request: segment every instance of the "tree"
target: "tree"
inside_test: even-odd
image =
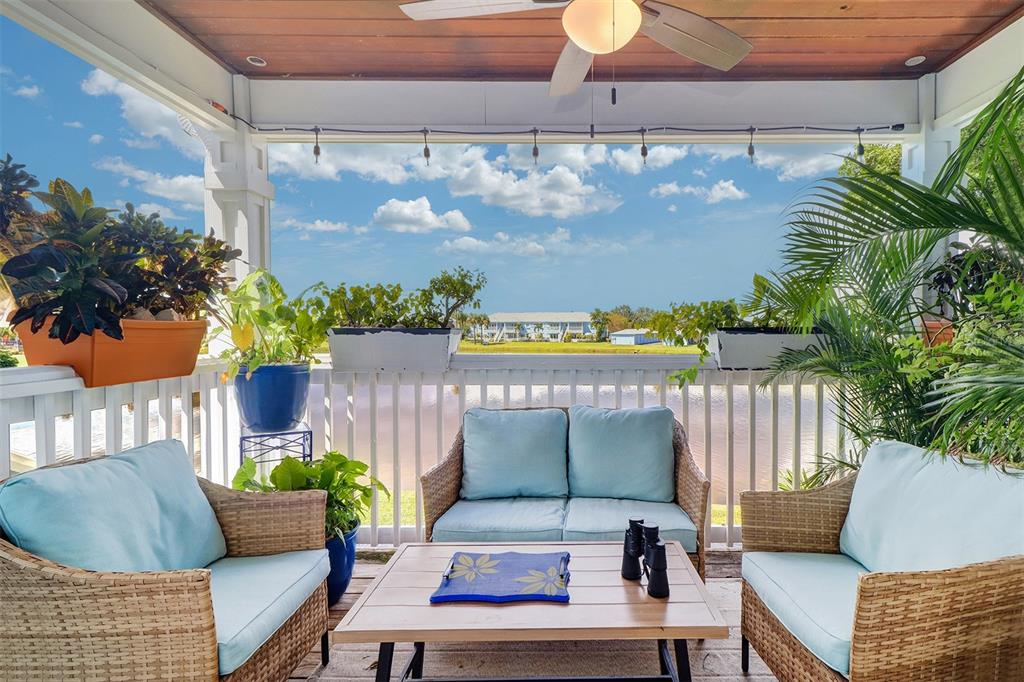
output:
[[[677,345],[695,344],[703,354],[707,352],[707,335],[718,328],[740,325],[742,321],[738,307],[734,299],[703,301],[696,303],[673,304],[669,311],[661,311],[652,315],[649,321],[651,327],[663,341],[667,341]]]
[[[419,307],[425,320],[437,327],[446,328],[451,326],[454,314],[466,308],[479,309],[480,302],[477,296],[486,284],[487,278],[481,271],[471,271],[459,265],[454,271],[444,271],[431,279],[426,287],[418,292],[417,297]]]
[[[843,177],[855,177],[864,176],[864,166],[873,171],[887,175],[899,176],[901,172],[902,149],[900,144],[887,145],[883,144],[866,144],[863,162],[858,163],[853,157],[845,157],[836,174]]]
[[[597,341],[607,341],[608,339],[610,321],[609,314],[601,309],[595,308],[590,315],[591,326],[594,331],[595,337]]]

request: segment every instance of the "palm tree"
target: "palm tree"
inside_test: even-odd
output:
[[[908,371],[906,361],[922,315],[940,312],[926,290],[936,258],[961,231],[973,231],[985,248],[997,252],[1019,272],[1024,271],[1024,124],[1024,68],[977,117],[930,187],[862,165],[861,174],[826,179],[813,188],[791,215],[783,252],[784,268],[759,283],[755,304],[784,309],[804,327],[816,326],[822,331],[819,342],[804,351],[783,353],[773,371],[775,375],[792,371],[844,381],[847,401],[837,416],[863,446],[879,438],[893,438],[944,449],[970,449],[989,457],[1003,454],[1011,424],[1024,422],[1024,320],[997,338],[983,329],[968,361],[936,382],[934,373]]]

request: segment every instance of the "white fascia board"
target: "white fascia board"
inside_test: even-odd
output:
[[[935,113],[935,129],[944,128],[965,123],[990,101],[1024,65],[1024,18],[1020,18],[936,74]]]
[[[435,130],[453,129],[490,134],[493,141],[502,141],[502,132],[528,130],[533,127],[578,131],[589,131],[592,105],[596,132],[667,126],[700,128],[703,132],[658,134],[658,141],[714,142],[746,140],[746,134],[707,133],[707,128],[768,127],[789,125],[849,128],[906,124],[905,133],[875,134],[873,138],[897,141],[919,129],[916,80],[848,81],[666,82],[618,83],[617,105],[610,105],[610,83],[585,84],[577,94],[560,98],[549,98],[547,83],[531,82],[373,81],[329,81],[251,80],[252,122],[261,128],[280,130],[267,135],[270,142],[305,141],[309,133],[289,133],[284,127],[321,127],[381,131],[381,139],[394,140],[391,131],[431,128],[431,138],[470,142],[481,138],[470,136],[444,136]],[[849,134],[799,132],[761,134],[760,141],[849,140]],[[362,136],[325,132],[321,137],[338,141],[373,139]],[[616,136],[602,133],[602,141],[637,142],[635,134]],[[549,134],[544,141],[581,141],[580,135],[566,135],[564,140]],[[417,134],[409,134],[409,141],[422,140]],[[522,134],[504,136],[522,141]]]
[[[126,83],[188,117],[195,123],[212,130],[234,130],[234,120],[210,106],[208,99],[219,102],[232,109],[232,74],[153,15],[135,2],[100,0],[3,0],[0,4],[0,13]]]

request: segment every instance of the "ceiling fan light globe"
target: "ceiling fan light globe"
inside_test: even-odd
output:
[[[572,4],[565,8],[562,17],[563,28],[571,40],[582,49],[593,54],[608,54],[623,47],[630,41],[640,28],[642,17],[640,9],[634,0],[573,0]]]

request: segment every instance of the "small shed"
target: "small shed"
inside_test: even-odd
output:
[[[609,335],[612,345],[644,345],[658,343],[657,335],[649,329],[643,328],[641,329],[625,329],[613,332]]]

